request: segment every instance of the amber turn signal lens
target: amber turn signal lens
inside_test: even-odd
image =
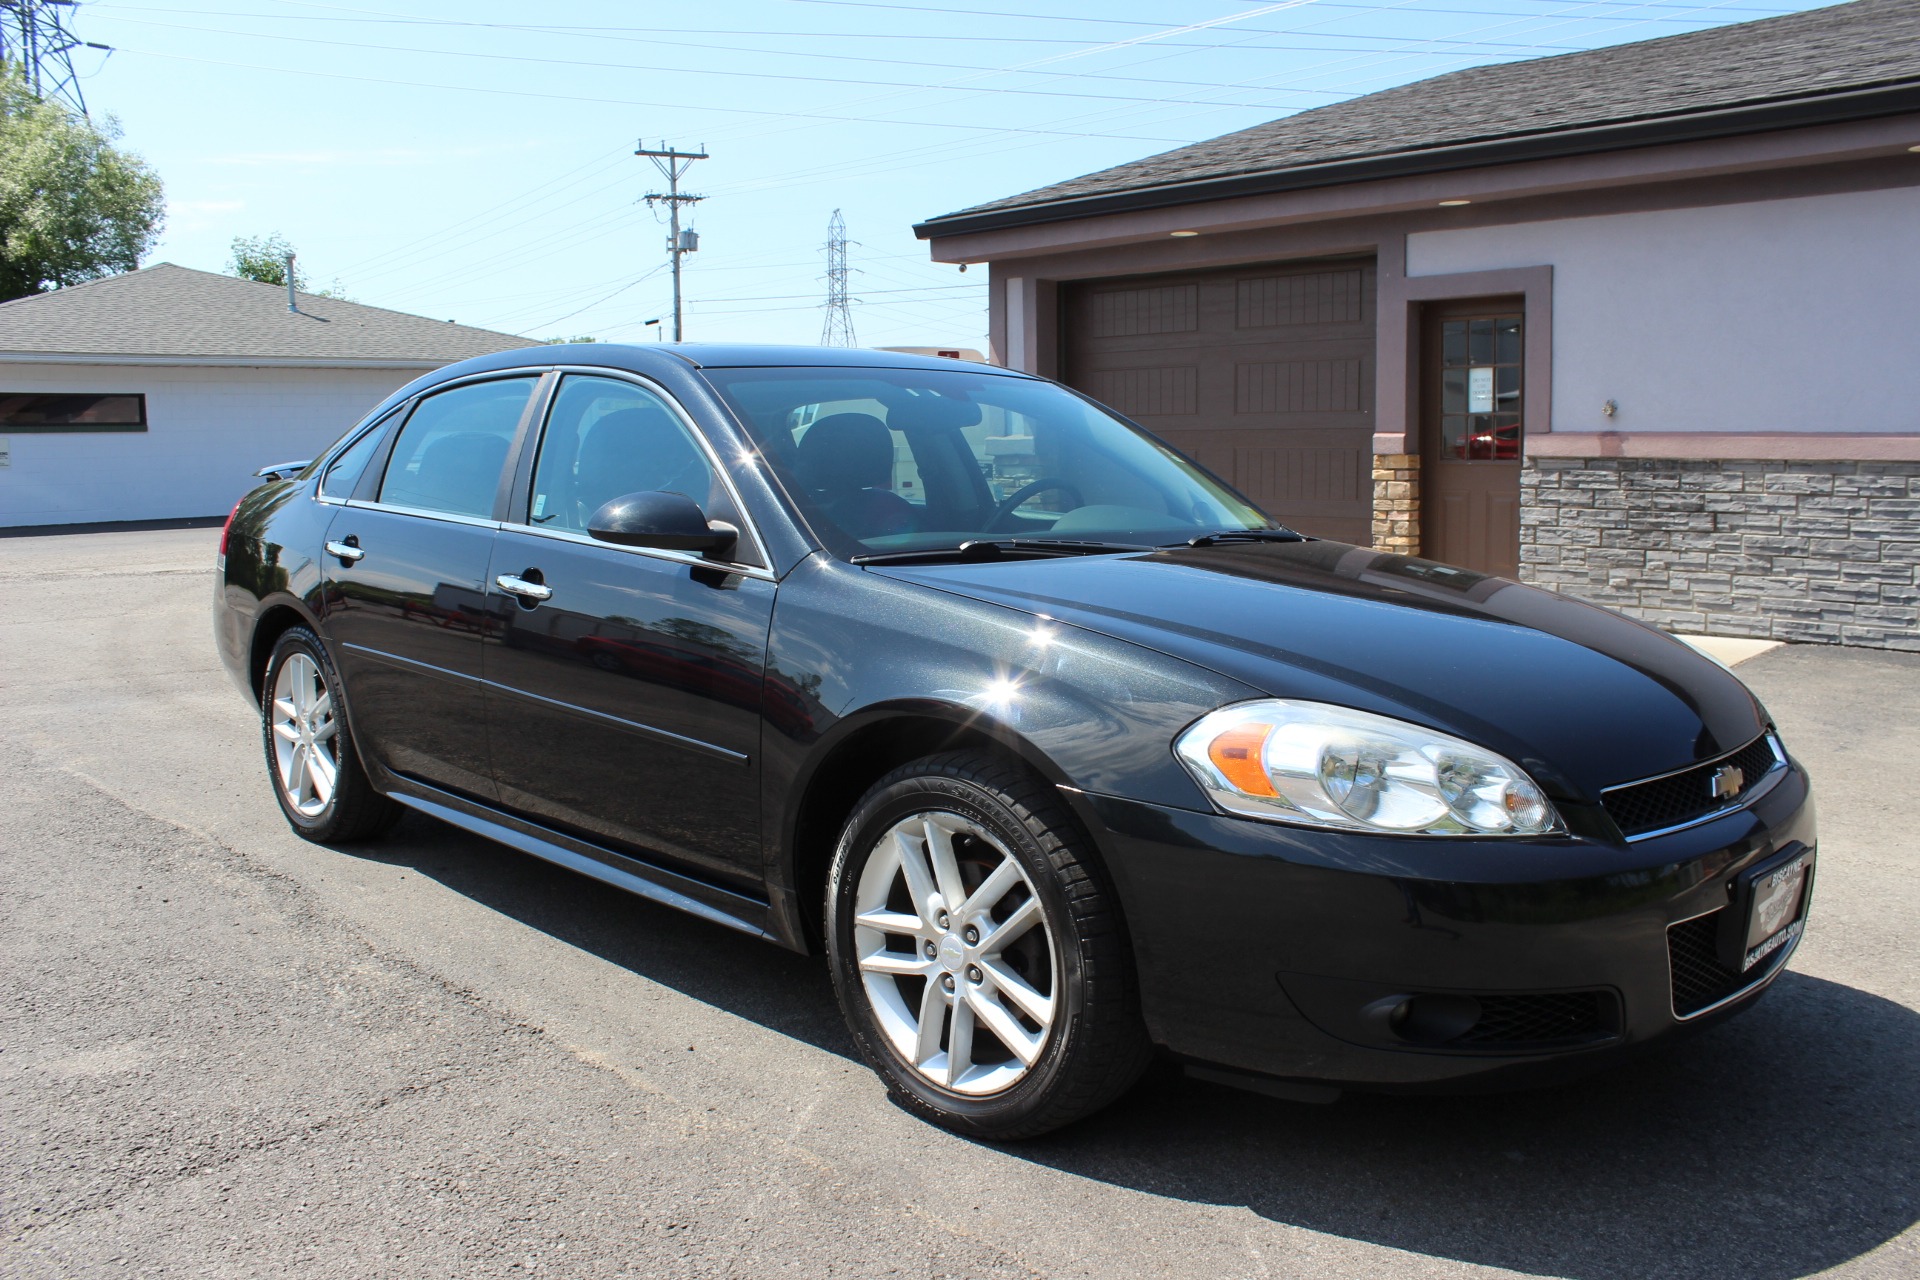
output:
[[[1232,785],[1249,795],[1272,797],[1278,796],[1263,763],[1263,749],[1272,725],[1254,722],[1237,725],[1219,734],[1208,746],[1208,758]]]

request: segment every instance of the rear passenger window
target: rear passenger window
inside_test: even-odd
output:
[[[480,518],[490,517],[516,428],[538,378],[524,377],[468,384],[421,399],[401,430],[378,495],[381,503]]]
[[[319,486],[319,497],[343,502],[350,497],[357,483],[392,423],[393,419],[390,415],[386,422],[367,431],[336,458],[328,468]]]

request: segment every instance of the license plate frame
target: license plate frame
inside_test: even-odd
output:
[[[1733,907],[1721,936],[1721,960],[1736,973],[1747,974],[1793,941],[1802,929],[1810,903],[1816,851],[1807,847],[1795,847],[1748,870],[1736,880]]]

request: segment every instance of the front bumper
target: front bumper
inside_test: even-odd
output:
[[[1515,1084],[1581,1072],[1682,1029],[1704,1025],[1750,1005],[1784,965],[1795,938],[1745,974],[1711,970],[1713,928],[1735,904],[1743,874],[1815,846],[1815,815],[1806,774],[1792,762],[1782,780],[1748,806],[1692,828],[1632,844],[1579,837],[1532,840],[1401,839],[1301,829],[1087,794],[1072,795],[1114,874],[1136,950],[1143,1010],[1154,1040],[1186,1060],[1267,1076],[1379,1089]],[[1452,1035],[1478,1018],[1482,1031]]]

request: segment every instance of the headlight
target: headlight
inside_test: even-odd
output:
[[[1497,755],[1459,739],[1398,720],[1322,703],[1274,699],[1241,704],[1208,714],[1180,735],[1174,751],[1215,803],[1230,813],[1292,824],[1360,831],[1431,835],[1539,835],[1561,829],[1557,815],[1539,787],[1517,766]]]

